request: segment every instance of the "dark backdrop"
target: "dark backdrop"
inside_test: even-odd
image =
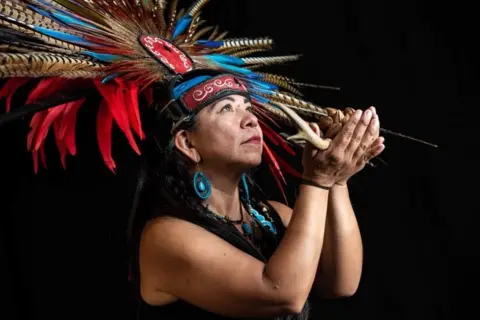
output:
[[[271,36],[276,40],[278,53],[304,53],[303,61],[277,69],[301,81],[342,87],[341,93],[308,89],[308,98],[320,104],[342,107],[367,108],[370,104],[377,107],[382,127],[420,138],[440,145],[437,149],[392,136],[386,136],[386,149],[382,157],[387,163],[366,169],[351,182],[351,193],[363,236],[365,251],[364,273],[358,293],[352,298],[334,301],[322,301],[315,304],[315,318],[344,319],[363,317],[386,319],[434,319],[463,318],[459,314],[473,310],[478,279],[476,275],[479,264],[473,260],[478,255],[474,214],[479,212],[475,192],[477,175],[476,160],[471,151],[477,148],[475,112],[479,101],[476,86],[478,71],[474,9],[455,3],[441,4],[416,1],[389,2],[379,1],[284,1],[212,1],[205,13],[212,23],[217,21],[234,36]],[[8,312],[3,319],[79,318],[96,316],[133,319],[134,309],[127,277],[124,233],[135,180],[132,172],[139,163],[117,131],[114,152],[120,170],[115,177],[103,165],[96,146],[94,109],[81,112],[78,133],[79,156],[68,161],[68,171],[64,172],[60,167],[52,138],[48,147],[49,168],[33,176],[30,156],[25,150],[28,119],[0,127],[1,162],[0,289],[3,294],[0,310]],[[267,179],[263,185],[277,199],[273,182]]]

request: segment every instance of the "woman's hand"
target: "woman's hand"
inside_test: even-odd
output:
[[[385,147],[383,137],[379,137],[379,121],[374,108],[372,107],[363,113],[359,109],[355,113],[343,127],[340,132],[336,132],[330,146],[327,150],[321,150],[315,149],[309,142],[305,147],[303,157],[304,172],[303,177],[306,179],[312,180],[322,185],[331,186],[336,183],[339,184],[345,184],[348,179],[365,167],[365,165],[370,159],[379,155]],[[313,130],[318,134],[320,134],[319,126],[315,124],[311,124]]]

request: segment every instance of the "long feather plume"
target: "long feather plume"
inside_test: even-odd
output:
[[[290,63],[299,59],[301,55],[270,56],[265,53],[273,49],[274,41],[268,37],[250,38],[227,38],[228,32],[206,22],[200,15],[210,0],[195,0],[188,8],[180,8],[177,0],[0,0],[0,78],[7,79],[0,91],[0,100],[5,100],[7,114],[0,116],[0,124],[32,114],[27,145],[32,154],[34,170],[47,165],[47,158],[44,150],[47,134],[53,132],[63,168],[68,156],[76,154],[75,127],[77,116],[85,108],[88,97],[93,96],[100,99],[96,120],[98,148],[105,164],[113,173],[117,169],[112,154],[112,129],[117,126],[134,152],[140,153],[138,141],[145,138],[141,122],[139,96],[144,97],[151,106],[154,102],[154,87],[165,85],[175,74],[175,68],[184,67],[194,69],[207,68],[233,74],[247,87],[266,139],[264,158],[284,197],[285,173],[297,176],[297,172],[274,150],[279,149],[289,156],[296,156],[294,145],[304,146],[305,139],[316,139],[306,123],[312,121],[323,122],[328,131],[328,124],[335,122],[337,127],[349,117],[330,108],[324,108],[303,99],[300,87],[311,87],[334,90],[339,88],[309,84],[275,74],[259,72],[259,69],[278,64]],[[24,106],[12,106],[12,100],[15,92],[31,84]],[[173,66],[167,56],[176,50],[182,54],[180,66]],[[156,42],[150,49],[140,40],[144,36],[153,37]],[[291,132],[300,131],[292,139]]]

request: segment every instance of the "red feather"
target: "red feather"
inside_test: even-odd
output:
[[[46,109],[45,111],[39,112],[34,115],[31,120],[30,125],[30,131],[27,136],[27,147],[28,151],[32,151],[32,158],[33,162],[34,172],[36,175],[38,172],[38,151],[33,151],[32,149],[32,145],[36,136],[37,130],[46,116],[48,111]]]
[[[10,111],[11,107],[11,101],[16,91],[23,85],[32,79],[26,78],[10,78],[4,85],[0,91],[0,99],[2,99],[6,97],[6,110],[7,114]]]
[[[71,102],[66,107],[61,121],[61,125],[59,130],[59,134],[65,145],[68,151],[72,156],[76,155],[76,144],[75,139],[77,114],[79,109],[85,101],[85,97],[83,99]]]
[[[32,118],[31,125],[31,130],[28,135],[27,139],[27,143],[28,149],[34,151],[34,170],[36,174],[38,171],[38,151],[40,154],[43,166],[47,169],[46,157],[44,149],[44,142],[47,135],[50,127],[62,114],[65,105],[64,105],[38,113]]]
[[[124,82],[117,78],[117,81],[124,92],[125,97],[125,101],[124,103],[126,107],[129,121],[131,126],[138,137],[142,140],[145,138],[144,132],[143,132],[140,118],[139,109],[139,86],[135,85],[134,83],[130,82],[126,84]]]
[[[62,84],[62,82],[57,78],[45,78],[47,79],[42,79],[37,85],[30,93],[27,100],[27,104],[35,103],[38,100],[42,98],[47,97],[57,91]],[[65,82],[65,80],[62,81]]]
[[[32,152],[33,163],[34,169],[34,173],[36,174],[38,173],[39,163],[38,164],[39,160],[38,158],[40,153],[41,160],[44,167],[45,168],[47,168],[46,158],[43,146],[37,151]]]
[[[256,112],[260,115],[268,120],[278,128],[282,128],[281,127],[268,113],[263,110],[261,106],[255,103],[255,100],[253,100],[253,105],[256,106],[255,111]]]
[[[52,124],[60,117],[61,117],[66,105],[67,104],[63,104],[54,108],[48,109],[47,113],[39,127],[37,127],[37,131],[34,142],[33,146],[33,150],[35,151],[39,150],[42,145],[43,145],[49,130]]]
[[[274,131],[264,123],[260,120],[261,127],[264,134],[276,145],[281,145],[281,147],[294,156],[297,154],[295,152],[288,144],[279,134]]]
[[[126,111],[125,104],[125,95],[121,87],[115,84],[110,83],[106,84],[102,84],[100,80],[94,80],[97,87],[106,102],[106,106],[107,106],[113,118],[125,135],[130,145],[134,151],[138,154],[140,154],[140,151],[138,147],[132,134],[131,129],[129,123],[128,115]]]
[[[149,87],[144,90],[144,94],[147,101],[147,105],[150,106],[152,105],[154,99],[153,96],[154,92],[152,87]]]
[[[288,201],[283,188],[282,183],[286,184],[286,182],[279,166],[273,154],[270,149],[264,141],[263,145],[265,151],[264,156],[266,160],[278,186],[286,202],[288,202]]]
[[[38,130],[38,128],[41,124],[46,116],[48,112],[48,110],[44,110],[46,111],[37,112],[32,118],[30,122],[30,131],[27,136],[27,150],[29,151],[33,151],[32,146]]]
[[[113,117],[107,105],[107,102],[103,101],[99,107],[99,111],[97,115],[97,137],[98,145],[104,161],[108,168],[115,174],[116,165],[112,157],[111,153],[112,141],[112,131]]]
[[[57,119],[53,124],[55,138],[56,142],[60,155],[62,165],[65,170],[66,168],[66,157],[69,152],[72,156],[76,154],[75,134],[76,122],[76,118],[77,112],[81,105],[84,103],[85,99],[75,101],[64,104],[66,105],[63,108],[62,116],[57,118]]]
[[[286,171],[288,173],[297,178],[301,178],[302,175],[295,169],[286,161],[281,157],[276,154],[275,153],[274,151],[270,149],[270,151],[273,157],[278,163],[282,170]]]
[[[32,156],[34,169],[34,173],[37,174],[38,172],[38,151],[34,151],[33,153],[32,151]]]
[[[60,154],[61,163],[63,168],[66,169],[66,160],[67,150],[68,152],[64,139],[63,141],[63,137],[61,134],[61,128],[62,122],[58,121],[56,121],[53,125],[53,129],[56,143]]]
[[[44,146],[43,143],[39,149],[39,151],[43,167],[46,169],[48,169],[46,158],[45,149],[44,151]]]

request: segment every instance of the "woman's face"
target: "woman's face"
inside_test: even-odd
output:
[[[253,113],[253,109],[249,100],[243,96],[239,95],[230,95],[209,105],[200,111],[197,115],[197,129],[192,132],[179,133],[185,136],[187,140],[183,142],[185,150],[180,149],[190,157],[194,162],[199,163],[203,167],[207,166],[213,169],[218,168],[237,168],[244,170],[259,165],[261,161],[263,140],[262,132],[257,119]],[[176,141],[178,147],[179,134],[177,134]]]

